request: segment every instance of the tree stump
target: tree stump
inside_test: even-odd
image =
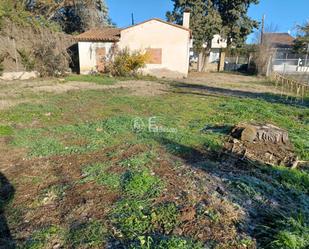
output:
[[[242,124],[237,126],[233,129],[233,130],[231,134],[233,137],[238,139],[242,141],[252,142],[257,141],[261,141],[269,143],[277,144],[281,143],[286,145],[289,141],[288,132],[280,128],[270,124],[262,125]]]
[[[287,131],[280,128],[271,124],[238,124],[231,132],[231,136],[229,140],[225,143],[225,149],[235,156],[242,158],[247,158],[251,160],[260,162],[264,164],[277,165],[282,165],[290,167],[297,167],[298,160],[294,153],[293,145],[290,143]]]

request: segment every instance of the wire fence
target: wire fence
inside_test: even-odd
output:
[[[276,73],[278,73],[285,77],[290,78],[309,85],[309,57],[305,57],[307,58],[289,59],[274,59],[272,62],[272,71]]]

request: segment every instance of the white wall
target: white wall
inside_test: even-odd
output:
[[[144,51],[148,48],[162,48],[162,64],[147,64],[145,69],[142,70],[144,74],[154,75],[158,77],[169,77],[176,78],[187,77],[189,68],[189,49],[191,40],[189,31],[180,28],[176,28],[168,24],[155,20],[150,21],[121,31],[121,39],[118,45],[120,49],[128,47],[131,51],[138,50]]]
[[[222,37],[218,34],[213,36],[215,37],[212,40],[212,48],[227,48],[227,40],[222,38],[220,38]]]
[[[222,51],[218,48],[215,48],[211,49],[211,51],[209,57],[209,63],[219,62],[220,58],[220,51]]]
[[[114,43],[110,42],[80,42],[78,43],[79,51],[80,71],[81,74],[88,74],[93,71],[97,71],[97,67],[96,66],[97,62],[96,57],[96,49],[99,48],[106,48],[107,55],[110,51]]]

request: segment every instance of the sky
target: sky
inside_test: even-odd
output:
[[[309,0],[260,0],[260,5],[252,6],[249,11],[249,16],[260,21],[263,15],[266,14],[266,27],[270,26],[277,27],[275,31],[278,32],[290,32],[295,35],[296,31],[295,28],[297,24],[303,24],[307,19],[309,22]],[[131,13],[134,13],[135,22],[138,23],[151,18],[160,18],[165,19],[165,12],[173,9],[173,2],[169,0],[106,0],[110,11],[110,15],[112,19],[117,25],[119,27],[126,27],[131,25]],[[252,35],[248,40],[248,41],[252,40]]]

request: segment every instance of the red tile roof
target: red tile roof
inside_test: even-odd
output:
[[[289,33],[264,33],[263,37],[263,41],[267,43],[269,43],[275,46],[292,46],[295,39],[296,38],[292,37]]]
[[[115,28],[94,28],[96,29],[91,29],[75,37],[76,40],[81,41],[93,41],[112,42],[119,41],[121,29]]]

